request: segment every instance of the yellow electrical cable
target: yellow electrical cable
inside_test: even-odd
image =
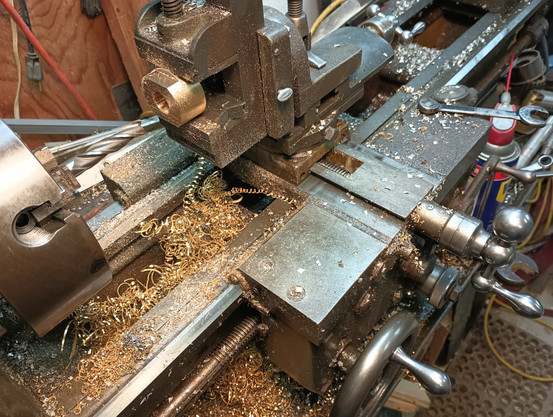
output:
[[[531,233],[524,241],[519,244],[516,248],[519,249],[527,245],[531,240],[533,236],[534,236],[538,226],[540,224],[543,214],[544,213],[546,204],[545,203],[548,199],[550,195],[549,195],[552,184],[550,181],[548,181],[546,187],[544,198],[544,203],[541,207],[538,214],[536,221],[534,222],[534,226]]]
[[[330,5],[326,7],[324,11],[321,13],[313,24],[310,30],[311,35],[312,37],[324,19],[341,4],[345,2],[347,0],[334,0]]]
[[[549,211],[546,222],[543,229],[542,233],[540,237],[541,238],[545,237],[548,231],[550,226],[553,219],[553,192],[552,192],[550,197],[549,206]],[[553,188],[553,178],[549,178],[548,180],[551,188],[552,186]],[[548,202],[544,201],[543,205],[548,204],[546,203]]]
[[[496,295],[492,295],[492,296],[486,309],[484,319],[484,332],[486,340],[489,346],[493,353],[500,362],[512,371],[525,378],[541,382],[553,382],[553,377],[540,377],[528,374],[520,370],[505,360],[499,353],[495,348],[493,344],[489,335],[488,327],[489,315],[491,308],[494,302],[506,308],[511,309],[509,306],[496,299]],[[534,321],[552,330],[553,330],[553,326],[543,321],[538,319],[534,319]]]
[[[544,178],[540,178],[537,185],[532,197],[530,200],[526,200],[525,203],[532,204],[538,201],[539,198],[541,194],[541,188]]]

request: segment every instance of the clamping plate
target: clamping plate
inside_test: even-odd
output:
[[[0,252],[0,293],[40,337],[49,331],[111,280],[111,272],[100,246],[85,221],[79,216],[58,206],[63,191],[24,144],[4,123],[0,121],[0,237],[3,246]]]

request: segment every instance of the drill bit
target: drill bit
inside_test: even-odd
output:
[[[130,140],[147,132],[141,121],[134,121],[115,130],[112,135],[88,147],[85,152],[74,158],[73,165],[71,169],[72,173],[76,176],[93,166],[106,156],[123,148]]]

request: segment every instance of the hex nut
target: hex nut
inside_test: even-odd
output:
[[[204,92],[200,83],[188,83],[175,75],[167,69],[157,68],[145,76],[142,81],[142,86],[145,97],[155,113],[161,118],[174,125],[179,127],[201,114],[206,109],[206,101]]]

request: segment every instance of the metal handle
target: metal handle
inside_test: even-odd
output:
[[[417,22],[414,26],[412,30],[405,30],[398,26],[399,21],[396,25],[395,31],[399,38],[400,43],[404,45],[409,45],[414,41],[414,36],[419,34],[423,32],[426,28],[425,22]]]
[[[437,395],[441,395],[448,394],[451,390],[451,381],[448,375],[444,372],[435,367],[418,362],[412,358],[399,346],[395,350],[391,359],[392,361],[401,365],[414,375],[422,386],[432,394]]]
[[[376,4],[371,4],[367,9],[366,13],[369,18],[373,17],[379,14],[381,11],[380,7]]]
[[[527,170],[523,170],[512,167],[500,162],[496,166],[496,171],[503,172],[516,178],[525,184],[530,184],[536,181],[537,176],[538,172],[532,172]]]
[[[400,28],[396,28],[396,32],[398,32],[399,36],[399,41],[404,45],[410,45],[413,41],[415,36],[423,32],[426,28],[425,22],[417,22],[414,26],[412,30],[404,30]]]
[[[411,30],[411,33],[415,36],[422,33],[426,28],[426,24],[423,22],[417,22],[413,27]]]
[[[389,319],[376,333],[354,364],[336,397],[329,417],[340,417],[360,415],[367,416],[375,416],[402,377],[401,366],[397,363],[390,364],[390,360],[399,346],[403,346],[407,350],[411,350],[417,337],[419,324],[419,317],[411,312],[401,311]]]
[[[472,284],[475,290],[479,292],[485,292],[501,296],[511,305],[514,311],[525,317],[532,318],[538,318],[542,316],[544,311],[540,302],[531,296],[512,292],[505,289],[493,278],[496,271],[496,266],[501,266],[505,267],[512,264],[517,259],[513,251],[513,256],[507,264],[503,265],[495,265],[489,264],[474,274],[472,278]],[[498,249],[503,248],[512,248],[515,243],[522,241],[530,234],[533,227],[533,222],[531,216],[523,210],[517,207],[506,207],[498,212],[495,217],[493,223],[493,230]],[[484,260],[488,262],[486,256],[484,256]]]
[[[485,278],[478,270],[472,278],[472,285],[477,292],[485,292],[497,295],[503,297],[516,313],[528,318],[538,318],[542,316],[544,312],[543,306],[538,300],[531,296],[524,294],[520,294],[512,292],[504,288],[494,279]]]
[[[399,20],[397,16],[393,15],[386,15],[382,14],[379,5],[373,4],[368,7],[366,12],[367,16],[371,19],[376,18],[380,18],[381,21],[389,21],[385,26],[387,26],[391,24],[391,28],[399,38],[400,43],[406,45],[410,45],[413,41],[415,36],[423,32],[426,28],[426,24],[423,22],[417,22],[411,30],[405,30],[399,27]],[[391,43],[394,40],[392,35],[391,37],[386,39]]]
[[[498,212],[495,216],[492,224],[494,235],[502,242],[506,245],[513,245],[516,243],[523,241],[531,234],[534,226],[532,216],[521,208],[513,206],[507,206],[498,211]]]

